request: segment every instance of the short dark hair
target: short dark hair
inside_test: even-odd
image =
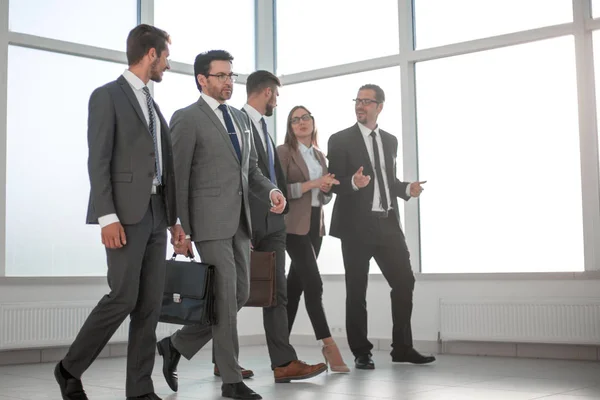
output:
[[[232,62],[234,58],[230,53],[224,50],[209,50],[211,51],[204,52],[197,55],[194,62],[194,77],[199,91],[201,92],[202,90],[197,78],[198,75],[203,75],[207,77],[210,71],[210,65],[212,61],[227,61]]]
[[[248,96],[254,93],[258,93],[262,92],[266,88],[272,88],[281,86],[280,80],[275,75],[268,71],[264,70],[259,70],[252,73],[247,77],[246,84],[246,91]]]
[[[153,26],[145,24],[140,24],[131,30],[127,38],[126,49],[126,53],[129,67],[138,63],[139,63],[152,47],[156,50],[158,58],[162,55],[162,52],[166,50],[168,42],[170,44],[170,37],[167,32]]]
[[[381,103],[385,102],[385,94],[382,88],[377,85],[373,84],[366,84],[362,86],[361,86],[359,90],[373,90],[375,93],[375,97],[377,102]]]

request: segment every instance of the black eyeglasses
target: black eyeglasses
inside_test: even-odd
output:
[[[229,78],[233,84],[235,82],[238,76],[237,74],[231,73],[229,74],[209,74],[206,76],[210,76],[215,77],[222,83],[226,82]]]
[[[294,125],[299,123],[301,119],[303,121],[307,121],[311,120],[311,115],[309,114],[305,114],[300,117],[295,117],[291,119],[291,124],[293,124]]]
[[[364,99],[356,98],[358,99],[353,99],[356,105],[363,104],[361,105],[367,106],[371,104],[371,103],[380,104],[378,101],[370,99]]]

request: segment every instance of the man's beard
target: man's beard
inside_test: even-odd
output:
[[[273,115],[274,107],[273,105],[269,104],[266,105],[265,116],[269,117]]]
[[[151,64],[150,71],[150,79],[155,82],[161,82],[162,80],[161,71],[159,71],[158,65],[160,61],[159,57]]]

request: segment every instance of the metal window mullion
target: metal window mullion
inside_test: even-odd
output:
[[[417,115],[416,100],[415,64],[410,58],[414,51],[414,33],[413,4],[412,0],[398,0],[399,24],[400,65],[402,134],[402,148],[403,176],[399,179],[411,182],[418,179]],[[404,203],[405,211],[404,230],[409,251],[411,255],[411,263],[413,271],[417,273],[421,271],[419,204],[418,199],[413,199]]]
[[[6,180],[7,158],[7,107],[8,103],[7,99],[8,71],[8,48],[9,42],[8,38],[9,30],[9,23],[8,19],[9,9],[9,0],[0,0],[0,158],[4,161],[0,163],[0,277],[5,276],[6,272]]]
[[[584,261],[586,271],[600,270],[600,175],[598,151],[598,137],[593,48],[592,33],[587,27],[591,18],[591,0],[573,0],[574,30],[577,87],[578,111],[581,164],[582,202],[583,221]]]

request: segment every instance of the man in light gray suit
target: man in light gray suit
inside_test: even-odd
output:
[[[172,117],[171,126],[178,193],[178,205],[183,228],[194,242],[203,262],[216,265],[216,307],[218,324],[214,326],[187,326],[157,343],[159,352],[164,358],[163,373],[172,390],[177,391],[177,365],[181,355],[190,360],[211,338],[214,345],[216,362],[223,380],[222,396],[238,399],[259,399],[263,398],[243,384],[241,369],[238,363],[239,347],[237,329],[237,312],[247,301],[249,294],[250,237],[252,233],[248,195],[250,190],[266,203],[271,203],[271,212],[282,213],[285,207],[285,198],[273,183],[263,175],[257,165],[257,154],[252,144],[251,131],[247,115],[227,105],[226,101],[231,98],[235,76],[232,72],[232,57],[227,51],[215,50],[197,55],[194,66],[196,80],[201,96],[197,102],[176,112]],[[192,252],[190,240],[185,245],[175,249],[180,253]]]
[[[111,292],[102,298],[87,319],[63,360],[57,364],[54,372],[64,400],[87,400],[80,378],[128,315],[131,319],[128,346],[126,390],[127,399],[161,400],[154,392],[151,376],[155,358],[154,346],[165,276],[166,231],[169,226],[176,245],[185,241],[185,234],[177,220],[176,197],[172,151],[168,126],[146,85],[151,80],[160,83],[165,70],[169,69],[168,57],[170,40],[167,33],[155,27],[143,24],[133,29],[127,39],[127,55],[129,67],[118,79],[95,90],[89,100],[88,136],[89,156],[88,163],[91,191],[86,223],[100,225],[102,242],[106,248],[108,268],[107,277]]]

